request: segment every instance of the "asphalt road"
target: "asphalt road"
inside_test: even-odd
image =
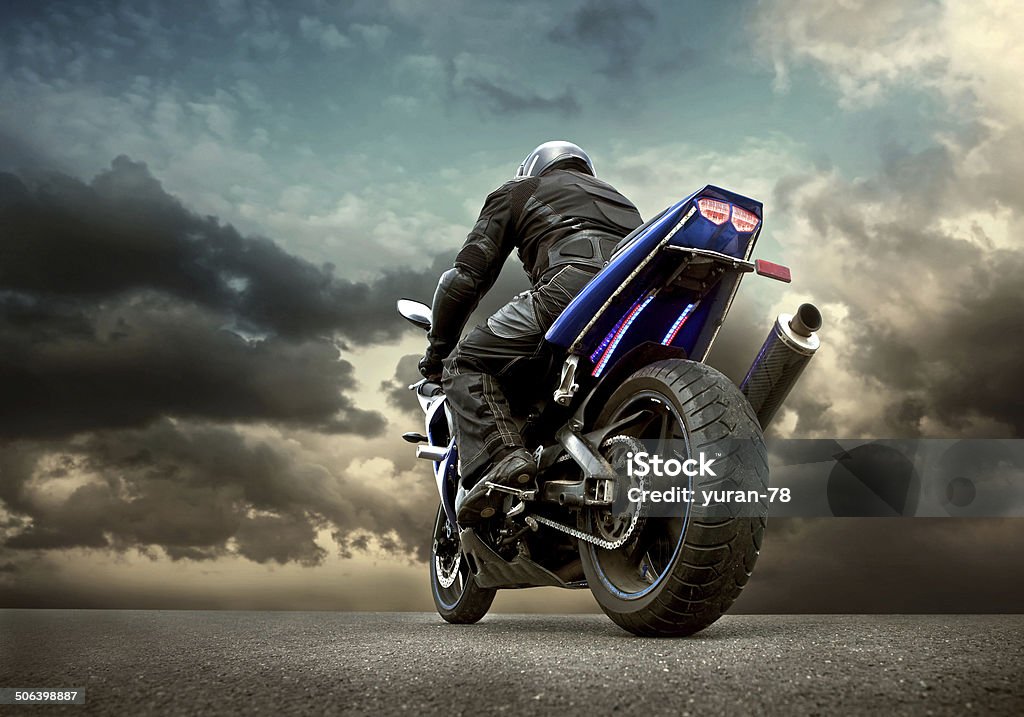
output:
[[[0,707],[0,713],[164,715],[267,714],[588,714],[698,715],[705,714],[1024,714],[1024,616],[727,616],[696,637],[671,640],[638,639],[623,632],[603,616],[492,615],[476,626],[449,626],[430,614],[286,613],[162,611],[7,611],[0,611],[0,687],[84,687],[88,698],[85,707]]]

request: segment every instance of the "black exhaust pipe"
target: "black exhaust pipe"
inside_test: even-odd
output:
[[[808,363],[818,349],[820,342],[816,332],[822,327],[821,313],[813,304],[805,303],[800,306],[794,315],[780,314],[740,387],[753,409],[763,430],[767,427]]]

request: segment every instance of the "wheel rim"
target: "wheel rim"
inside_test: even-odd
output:
[[[462,553],[457,535],[452,533],[444,510],[440,507],[435,524],[431,561],[431,580],[436,599],[444,609],[455,609],[471,579],[468,562]]]
[[[685,504],[681,515],[670,517],[644,517],[635,535],[618,550],[606,550],[590,544],[586,546],[598,578],[606,589],[621,600],[633,600],[642,598],[660,585],[671,571],[683,544],[690,516],[689,505]],[[617,408],[605,423],[609,424],[640,411],[650,412],[652,418],[622,432],[645,441],[656,440],[659,454],[665,454],[670,441],[683,440],[687,456],[691,454],[689,436],[684,420],[668,398],[660,391],[646,390],[637,393]],[[604,516],[596,511],[590,511],[587,516],[587,531],[593,533]],[[688,478],[686,487],[693,489],[693,478]]]

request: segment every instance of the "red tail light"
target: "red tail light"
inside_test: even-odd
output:
[[[732,214],[732,223],[738,232],[751,232],[759,225],[759,220],[756,215],[735,205]]]
[[[698,207],[702,216],[709,220],[719,226],[729,220],[730,214],[730,205],[726,202],[716,200],[707,198],[698,199]]]
[[[760,275],[765,276],[787,283],[791,282],[791,272],[789,268],[783,265],[778,264],[760,259],[755,260],[755,271]]]

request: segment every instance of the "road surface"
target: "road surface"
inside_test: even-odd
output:
[[[174,715],[259,714],[580,714],[702,715],[711,714],[1024,714],[1024,616],[727,616],[696,637],[670,640],[635,639],[600,615],[492,615],[476,626],[448,626],[431,614],[148,611],[0,610],[0,687],[85,687],[86,706],[0,708],[2,713]]]

